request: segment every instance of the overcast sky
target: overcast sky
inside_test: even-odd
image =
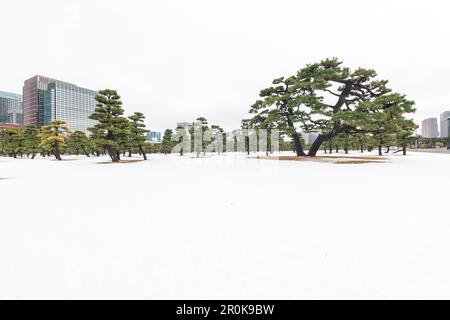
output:
[[[441,111],[450,110],[450,10],[448,1],[363,1],[213,0],[141,1],[89,0],[67,1],[46,0],[32,1],[2,1],[0,25],[0,90],[21,93],[23,81],[37,73],[92,89],[115,88],[121,94],[127,113],[142,111],[148,118],[147,123],[151,129],[162,130],[175,127],[176,122],[193,120],[199,116],[204,116],[212,123],[231,129],[238,127],[242,118],[246,117],[249,107],[258,97],[259,90],[269,85],[275,77],[293,75],[303,65],[329,57],[339,57],[348,66],[374,68],[382,78],[388,79],[392,88],[416,101],[416,120],[438,116]]]

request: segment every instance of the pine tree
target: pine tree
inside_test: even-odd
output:
[[[144,114],[139,112],[135,112],[135,113],[127,118],[131,120],[130,125],[130,139],[131,147],[138,148],[143,156],[144,160],[147,160],[146,152],[143,148],[143,146],[147,140],[146,135],[149,131],[145,129],[145,125],[144,122],[145,118]]]
[[[31,153],[31,159],[34,159],[37,153],[41,151],[40,144],[41,141],[39,135],[39,129],[32,125],[28,126],[26,126],[23,133],[24,137],[24,152],[28,154],[29,156]]]
[[[81,131],[74,131],[69,137],[67,141],[67,145],[69,149],[77,155],[82,151],[87,157],[90,157],[89,151],[90,147],[90,142],[85,133]]]
[[[56,159],[60,161],[62,160],[61,155],[62,150],[67,147],[66,142],[66,138],[69,133],[69,130],[64,121],[56,120],[51,122],[47,125],[42,127],[40,133],[41,143],[40,145],[44,150],[52,152]]]
[[[6,153],[15,158],[17,158],[17,154],[23,151],[24,145],[24,138],[22,130],[14,128],[9,128],[1,130],[0,135],[2,142],[2,148],[4,153]]]
[[[173,134],[173,130],[169,129],[166,129],[163,135],[161,146],[161,152],[167,155],[169,153],[171,153],[171,151],[174,145],[173,144],[172,138]]]
[[[370,69],[357,69],[353,71],[342,66],[342,62],[335,58],[324,60],[318,63],[310,64],[300,70],[293,76],[287,78],[283,77],[273,80],[273,86],[262,90],[260,94],[261,99],[256,101],[251,108],[249,112],[262,119],[269,118],[276,123],[280,131],[288,133],[293,139],[297,156],[306,156],[297,129],[301,128],[304,132],[321,132],[309,149],[308,156],[315,156],[323,143],[332,139],[340,134],[353,135],[359,133],[368,133],[369,129],[374,130],[373,134],[380,135],[379,131],[391,130],[395,123],[407,113],[414,113],[413,102],[398,94],[392,94],[385,80],[378,80],[376,72]],[[393,98],[393,103],[381,106],[383,99],[386,103]],[[376,116],[382,121],[376,126]],[[390,118],[390,114],[395,116]],[[367,123],[370,128],[366,127]]]
[[[124,112],[122,105],[121,98],[115,90],[106,89],[99,92],[96,97],[97,105],[95,111],[89,118],[98,122],[94,127],[87,129],[96,135],[96,144],[105,148],[111,158],[112,162],[120,162],[120,152],[123,148],[129,134],[129,121],[123,116]]]

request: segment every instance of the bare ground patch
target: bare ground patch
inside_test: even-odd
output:
[[[354,156],[350,157],[342,156],[324,156],[308,157],[304,156],[300,157],[294,156],[282,156],[278,157],[262,156],[259,156],[251,158],[255,159],[268,160],[291,161],[302,161],[319,162],[337,164],[354,164],[377,163],[382,163],[386,162],[386,158],[382,157],[374,156]]]
[[[142,159],[140,160],[121,160],[118,162],[106,161],[96,163],[98,164],[116,164],[133,163],[139,162],[146,161]]]

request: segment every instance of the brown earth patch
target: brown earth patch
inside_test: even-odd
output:
[[[320,162],[336,164],[354,164],[377,163],[382,163],[386,162],[384,157],[370,156],[357,156],[353,157],[337,156],[322,156],[310,157],[302,156],[304,157],[290,156],[270,157],[264,156],[257,156],[252,159],[270,160],[289,161],[305,161]]]

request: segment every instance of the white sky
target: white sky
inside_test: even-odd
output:
[[[200,116],[206,117],[210,123],[223,125],[227,130],[238,127],[242,118],[247,117],[248,108],[258,97],[259,90],[269,85],[275,77],[291,75],[307,63],[315,62],[327,57],[337,56],[349,67],[368,67],[376,69],[381,77],[390,80],[390,86],[417,102],[416,120],[438,116],[440,112],[450,109],[450,6],[447,1],[346,1],[230,0],[150,1],[80,0],[76,1],[54,0],[24,1],[2,1],[0,25],[0,90],[21,93],[23,81],[37,73],[93,89],[114,88],[120,91],[127,113],[142,111],[148,118],[147,123],[151,129],[162,130],[175,127],[176,122],[191,121]]]

